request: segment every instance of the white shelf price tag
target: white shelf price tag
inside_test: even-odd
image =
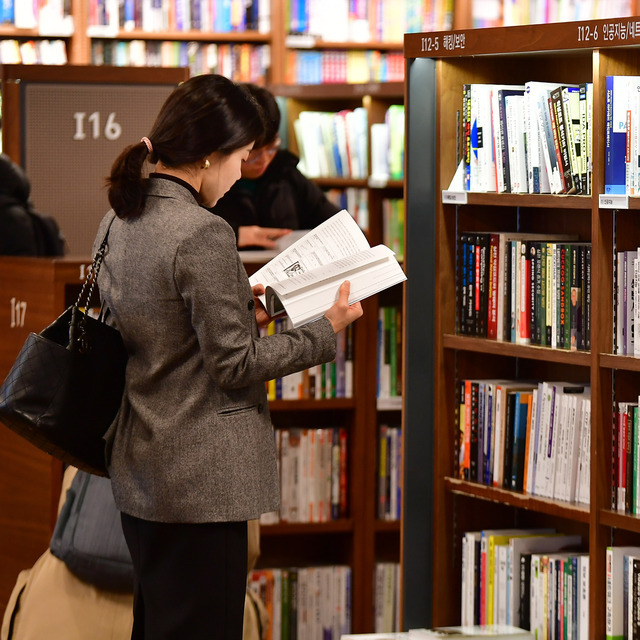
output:
[[[467,204],[467,191],[458,191],[442,190],[442,202],[445,204]]]
[[[625,194],[599,194],[599,207],[605,209],[629,209],[629,196]]]

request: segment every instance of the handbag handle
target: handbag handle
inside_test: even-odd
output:
[[[115,213],[107,228],[102,241],[93,259],[91,268],[88,272],[77,299],[73,307],[71,322],[70,327],[69,344],[68,348],[72,350],[77,350],[81,353],[85,353],[91,348],[86,338],[85,323],[86,325],[86,313],[80,312],[80,308],[87,286],[90,286],[86,297],[85,308],[87,308],[91,299],[101,265],[106,252],[108,237],[111,227],[116,217]],[[103,321],[107,318],[105,314]]]

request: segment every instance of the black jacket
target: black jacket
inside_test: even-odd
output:
[[[34,228],[29,211],[30,182],[20,166],[12,162],[6,154],[0,154],[0,255],[38,256],[38,246]]]
[[[215,206],[212,211],[227,221],[238,236],[238,227],[243,226],[257,225],[265,227],[300,229],[311,229],[330,217],[341,209],[328,200],[321,189],[301,173],[297,168],[299,160],[295,155],[286,150],[279,150],[263,176],[256,180],[240,180],[234,184],[230,190]]]

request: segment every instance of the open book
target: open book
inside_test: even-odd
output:
[[[266,290],[261,300],[270,316],[286,312],[295,328],[321,317],[337,300],[339,286],[347,279],[351,284],[349,303],[354,303],[407,279],[396,258],[393,251],[384,245],[370,246],[364,234],[347,210],[342,210],[297,240],[250,277],[250,285],[263,284]]]

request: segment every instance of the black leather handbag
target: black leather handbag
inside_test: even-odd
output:
[[[0,422],[42,450],[63,461],[91,473],[107,477],[104,434],[112,423],[120,406],[124,385],[127,353],[119,332],[105,322],[108,312],[101,311],[97,319],[85,313],[107,248],[108,230],[93,260],[92,268],[83,286],[77,301],[42,332],[29,335],[7,377],[0,388]]]

